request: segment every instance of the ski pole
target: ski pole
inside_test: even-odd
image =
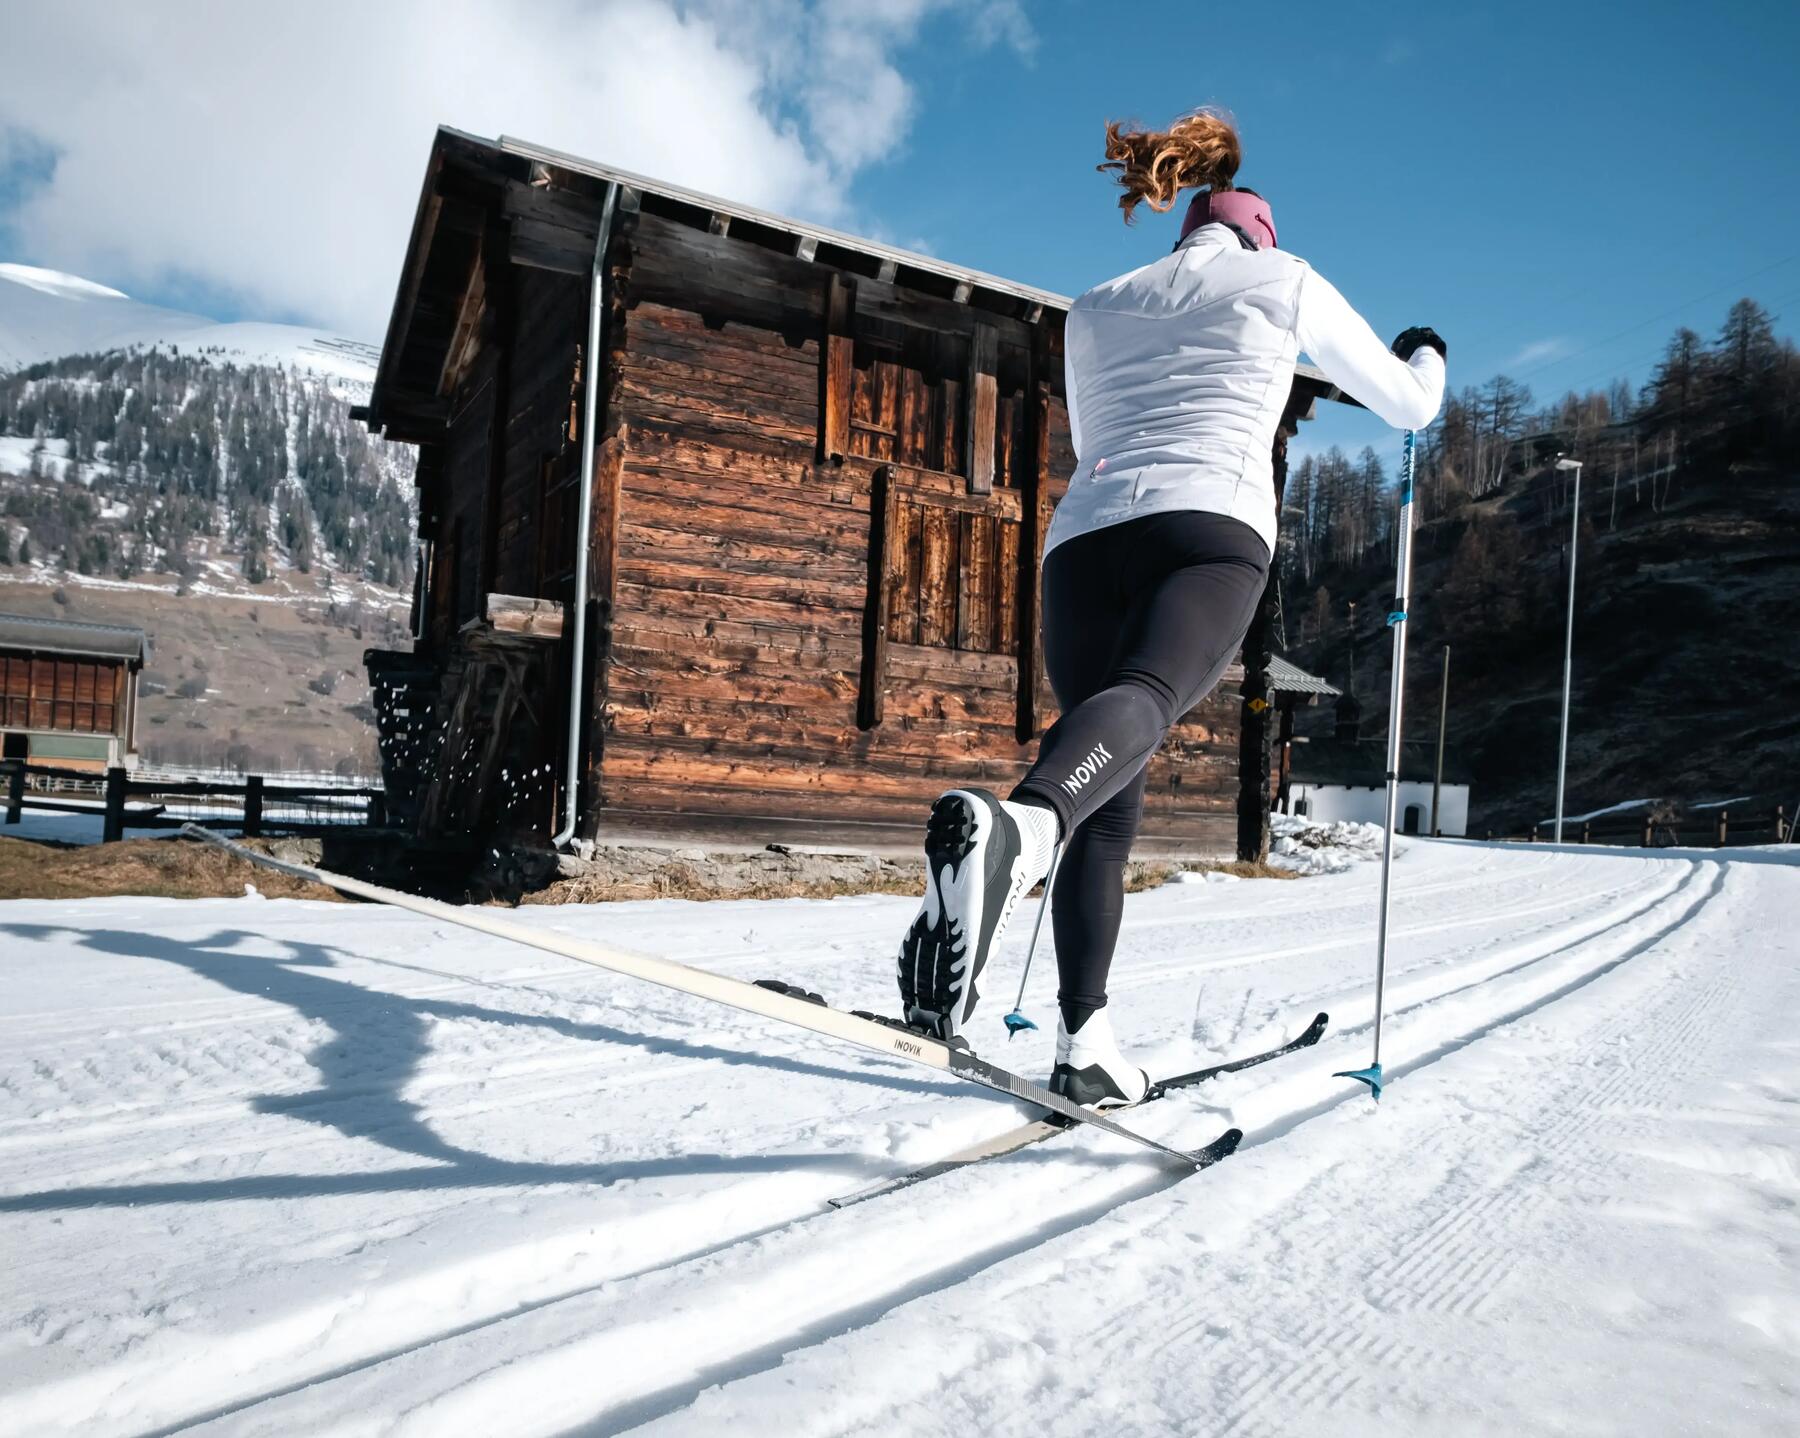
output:
[[[1051,893],[1064,846],[1058,843],[1054,851],[1048,873],[1044,881],[1044,892],[1029,944],[1018,993],[1013,1010],[1003,1017],[1009,1033],[1009,1039],[1025,1029],[1036,1029],[1037,1025],[1022,1013],[1022,1003],[1032,961],[1042,926],[1044,915],[1050,904]]]
[[[1365,1083],[1378,1102],[1383,1088],[1381,1049],[1387,946],[1391,901],[1391,866],[1399,796],[1407,613],[1410,577],[1416,431],[1408,430],[1404,437],[1401,469],[1396,591],[1387,622],[1394,632],[1394,641],[1387,749],[1385,817],[1379,907],[1372,1061],[1367,1068],[1333,1074]]]

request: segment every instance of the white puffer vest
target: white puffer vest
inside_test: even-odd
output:
[[[1397,359],[1335,289],[1300,259],[1280,249],[1248,250],[1224,224],[1208,224],[1194,231],[1170,256],[1089,290],[1070,309],[1066,330],[1066,384],[1077,470],[1049,528],[1046,551],[1076,536],[1136,517],[1175,509],[1223,514],[1249,524],[1274,551],[1277,523],[1271,455],[1299,353],[1305,352],[1335,383],[1396,427],[1420,429],[1436,415],[1443,395],[1444,366],[1435,350],[1421,348],[1408,363]]]

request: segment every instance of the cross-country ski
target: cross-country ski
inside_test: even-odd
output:
[[[1800,1045],[1800,648],[1800,353],[1793,342],[1797,13],[1775,6],[1583,16],[1559,7],[1385,9],[671,0],[195,6],[13,7],[0,137],[0,1434],[839,1438],[1237,1438],[1800,1433]]]
[[[1068,1131],[1072,1121],[1058,1113],[1031,1121],[898,1176],[832,1200],[833,1207],[847,1207],[985,1160],[1001,1157]],[[1131,1108],[1201,1084],[1225,1074],[1241,1072],[1317,1044],[1327,1028],[1328,1016],[1320,1013],[1299,1037],[1278,1045],[1268,1051],[1151,1082],[1145,1095]],[[1234,1129],[1227,1136],[1231,1147],[1217,1156],[1225,1157],[1242,1138]]]

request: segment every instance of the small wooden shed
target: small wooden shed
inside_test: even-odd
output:
[[[810,843],[913,843],[928,799],[952,784],[1010,787],[1055,711],[1039,660],[1037,602],[1043,533],[1074,466],[1061,371],[1064,297],[513,140],[491,141],[444,129],[434,143],[366,422],[375,433],[418,445],[421,556],[412,650],[369,652],[391,808],[429,841],[468,842],[652,834]],[[1214,855],[1265,847],[1270,738],[1266,622],[1247,641],[1248,666],[1185,718],[1152,765],[1145,847]],[[1297,378],[1275,459],[1316,399],[1337,392],[1305,369]],[[572,611],[584,552],[588,595],[580,649]],[[570,713],[577,722],[574,806],[565,787]]]
[[[0,613],[0,757],[102,773],[108,768],[135,764],[139,677],[149,650],[143,629]]]

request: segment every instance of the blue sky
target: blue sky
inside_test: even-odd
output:
[[[1800,4],[1746,5],[1098,5],[1053,2],[1030,9],[1038,43],[1030,61],[919,69],[920,111],[905,151],[861,180],[860,197],[899,234],[925,235],[944,256],[1072,293],[1167,251],[1179,219],[1147,215],[1133,231],[1120,225],[1105,178],[1094,173],[1102,119],[1135,115],[1156,124],[1197,103],[1223,103],[1238,117],[1247,159],[1239,178],[1271,198],[1283,242],[1333,280],[1385,337],[1412,323],[1433,323],[1450,343],[1453,384],[1480,383],[1499,370],[1526,381],[1540,398],[1625,375],[1640,383],[1674,327],[1686,322],[1710,338],[1731,300],[1748,293],[1777,312],[1785,335],[1800,302]],[[1330,414],[1303,431],[1310,446],[1385,438],[1370,417]]]
[[[1069,294],[1167,252],[1179,218],[1150,215],[1126,230],[1096,164],[1103,120],[1134,116],[1156,124],[1200,103],[1225,105],[1241,124],[1247,159],[1240,178],[1272,199],[1284,243],[1328,274],[1383,334],[1430,322],[1448,338],[1454,385],[1508,372],[1543,398],[1623,376],[1640,383],[1678,322],[1712,335],[1732,299],[1749,293],[1776,311],[1781,332],[1800,303],[1800,188],[1789,148],[1799,131],[1800,4],[1113,5],[1077,0],[466,0],[449,8],[430,0],[314,0],[306,7],[168,5],[114,10],[108,27],[86,24],[80,7],[33,6],[8,19],[9,83],[0,92],[0,257],[68,269],[148,299],[231,318],[298,318],[377,340],[386,321],[432,126],[441,121],[488,135],[516,134],[787,213],[806,215]],[[1395,442],[1372,418],[1334,408],[1302,432],[1302,448]]]

